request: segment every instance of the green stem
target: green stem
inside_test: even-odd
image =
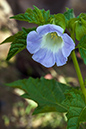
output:
[[[85,98],[86,101],[86,91],[83,79],[80,69],[76,56],[74,49],[71,54],[72,59],[75,67],[78,78],[82,92],[84,94]]]

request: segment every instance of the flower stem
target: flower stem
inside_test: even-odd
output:
[[[75,51],[73,50],[71,54],[72,59],[75,67],[78,78],[83,95],[84,93],[85,99],[86,101],[86,90],[83,79],[79,65],[76,57]]]

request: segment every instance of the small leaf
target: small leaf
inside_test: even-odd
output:
[[[67,91],[66,94],[66,99],[63,103],[68,106],[69,110],[68,109],[67,116],[68,120],[67,129],[78,129],[81,122],[85,122],[86,120],[86,105],[84,97],[81,91],[76,89],[72,89],[74,90]]]
[[[84,18],[82,19],[86,20],[86,13],[80,13],[80,15],[76,18]]]
[[[36,78],[38,79],[28,78],[30,79],[25,79],[13,82],[14,83],[6,84],[9,86],[20,88],[24,90],[25,92],[26,93],[22,96],[25,98],[31,99],[37,103],[38,105],[38,106],[34,112],[34,114],[42,113],[47,112],[66,112],[67,110],[66,106],[64,106],[61,104],[62,102],[65,98],[64,92],[69,89],[71,88],[66,85],[58,82],[52,79],[53,80],[47,80],[43,78],[40,79]]]
[[[79,42],[83,36],[86,35],[86,20],[82,19],[84,18],[79,18],[79,19],[76,23],[75,29],[76,37],[76,38]]]
[[[82,13],[78,16],[78,17],[70,19],[67,23],[67,27],[71,34],[71,37],[75,38],[74,37],[79,41],[80,41],[83,36],[86,35],[86,14]]]
[[[65,31],[66,27],[66,23],[65,16],[63,14],[59,13],[54,15],[55,20],[55,24],[61,26]]]
[[[10,18],[13,18],[17,20],[24,21],[28,21],[26,22],[33,23],[38,25],[42,25],[50,23],[51,18],[49,9],[48,11],[46,11],[43,9],[41,10],[36,7],[37,6],[32,6],[35,8],[33,10],[29,8],[28,8],[24,14],[19,14],[12,17]]]
[[[70,9],[66,8],[67,11],[64,13],[64,15],[67,21],[68,21],[73,18],[75,18],[74,12],[73,9]]]

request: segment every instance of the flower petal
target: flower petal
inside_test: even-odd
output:
[[[55,32],[60,33],[59,35],[63,33],[64,30],[62,30],[64,29],[59,26],[51,24],[46,24],[48,25],[39,26],[36,31],[40,34],[43,35],[51,32]]]
[[[63,55],[66,57],[68,57],[73,49],[75,49],[75,44],[72,39],[68,34],[63,34],[64,45],[62,49]]]
[[[58,51],[60,52],[55,53],[55,59],[57,66],[61,66],[65,64],[66,64],[67,58],[63,57],[65,56],[63,55],[61,50]]]
[[[41,43],[40,45],[42,38],[41,39],[40,35],[38,35],[36,31],[31,31],[27,36],[27,50],[32,54],[36,52],[40,49],[40,47]]]
[[[41,49],[35,53],[32,57],[34,60],[40,63],[44,66],[48,68],[53,66],[55,63],[55,59],[52,52],[46,49]]]
[[[67,60],[67,58],[70,54],[71,52],[75,47],[75,45],[73,41],[70,36],[67,35],[69,34],[63,34],[63,32],[64,30],[59,26],[51,24],[47,24],[47,25],[40,26],[35,30],[37,31],[34,31],[30,32],[27,36],[27,50],[32,54],[33,54],[32,58],[36,61],[40,63],[46,67],[52,67],[55,63],[56,61],[57,66],[61,66],[65,64],[66,64]]]

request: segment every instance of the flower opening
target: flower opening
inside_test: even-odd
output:
[[[40,26],[35,30],[37,31],[31,31],[27,36],[27,50],[32,54],[33,54],[32,58],[36,61],[40,63],[46,67],[52,67],[56,62],[57,66],[61,66],[65,64],[66,64],[68,56],[69,56],[71,52],[75,47],[75,45],[73,41],[69,35],[65,33],[63,35],[63,31],[65,31],[59,26],[51,24],[47,24],[47,25]]]
[[[52,51],[53,53],[57,52],[60,48],[63,48],[61,47],[65,44],[64,43],[63,39],[59,36],[58,35],[56,32],[53,32],[49,33],[43,36],[41,44],[42,46],[42,48],[47,48],[47,49]]]

